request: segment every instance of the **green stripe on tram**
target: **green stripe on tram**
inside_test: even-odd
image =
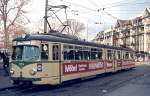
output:
[[[59,63],[61,61],[12,61],[11,63],[16,65],[21,68],[22,68],[28,65],[38,63],[44,64],[45,63],[51,63],[49,64],[54,63]]]
[[[22,80],[35,81],[41,81],[43,79],[41,78],[25,78],[21,77],[23,78],[17,77],[11,77],[12,80]]]

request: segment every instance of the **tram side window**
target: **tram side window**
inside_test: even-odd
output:
[[[72,50],[65,50],[64,53],[64,60],[74,60],[74,51]]]
[[[113,55],[112,54],[112,50],[107,50],[107,59],[110,60],[111,60]]]
[[[68,58],[68,52],[66,51],[64,51],[63,55],[64,53],[64,60],[67,60]]]
[[[123,59],[125,59],[125,52],[123,50],[123,54],[121,55],[123,55]]]
[[[103,59],[103,51],[101,49],[98,53],[98,59]]]
[[[83,58],[83,51],[76,51],[75,54],[75,60],[82,60]]]
[[[98,55],[97,56],[97,52],[91,52],[91,59],[96,59]]]
[[[69,45],[64,45],[64,60],[74,60],[75,58],[75,51],[73,46]]]
[[[74,50],[70,50],[68,53],[68,59],[70,60],[74,60],[74,52],[75,54]]]
[[[90,60],[90,52],[88,51],[83,51],[85,61],[86,60]]]
[[[117,51],[117,59],[121,59],[121,52],[119,51]]]
[[[49,57],[48,52],[48,44],[41,44],[41,59],[46,60],[48,60],[48,55]]]
[[[113,53],[113,58],[116,59],[116,50],[114,50]]]
[[[57,45],[53,45],[52,51],[53,53],[53,60],[58,60],[59,58],[59,46]]]
[[[134,59],[134,53],[130,53],[131,60],[132,59]]]
[[[126,52],[125,55],[125,59],[129,59],[129,52]]]
[[[98,53],[96,48],[91,48],[91,59],[94,60],[98,58]]]

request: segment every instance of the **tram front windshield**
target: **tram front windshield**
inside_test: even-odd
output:
[[[36,46],[29,46],[26,45],[22,46],[15,46],[13,49],[12,60],[38,60],[40,55],[39,50],[40,49]]]

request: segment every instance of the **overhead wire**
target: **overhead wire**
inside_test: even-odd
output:
[[[92,0],[88,0],[89,2],[98,8],[99,9],[95,9],[84,6],[79,4],[73,3],[63,0],[60,0],[71,5],[77,6],[85,9],[97,12],[102,12],[100,13],[105,14],[113,18],[113,19],[117,19],[118,21],[119,18],[106,11],[108,9],[112,7],[123,6],[128,6],[126,5],[131,4],[133,4],[131,3],[136,0],[134,0],[131,2],[125,3],[120,3],[126,0],[122,0],[118,2],[108,4],[104,5],[106,6],[105,8],[103,4],[102,6],[101,4],[102,8],[94,2]],[[140,3],[138,2],[136,3],[134,2],[134,6],[135,4],[145,4],[150,3],[150,2],[144,2]],[[112,5],[113,4],[117,4],[113,6],[108,6],[107,8],[107,5]],[[122,14],[129,14],[127,13],[119,13]],[[137,14],[135,13],[131,12],[133,13],[131,14]],[[120,10],[119,10],[117,11],[122,11]],[[115,14],[120,14],[118,13],[117,13]]]
[[[77,6],[82,8],[94,11],[98,11],[97,10],[84,6],[79,4],[73,3],[63,0],[62,1],[71,5]]]
[[[100,6],[99,6],[94,2],[90,0],[87,1],[91,2],[91,5],[92,3],[95,7],[96,5],[98,9],[99,7],[98,12],[101,13],[99,12],[104,13],[108,16],[109,16],[114,19],[118,20],[119,18],[114,16],[108,12],[106,12],[104,6],[102,5],[100,5],[104,8],[100,8]],[[106,26],[104,19],[103,18],[103,23],[104,28],[105,30]]]
[[[122,0],[117,2],[105,4],[105,6],[108,5],[112,5],[120,3],[125,1],[127,0]],[[134,1],[135,1],[136,0],[134,0]],[[104,5],[103,4],[103,6],[104,6]]]
[[[107,7],[106,5],[105,8],[119,7],[118,6],[127,6],[132,4],[132,6],[143,5],[143,4],[149,4],[150,2],[141,2],[141,3],[138,3],[139,2],[135,3],[134,1],[133,3],[130,2],[130,3],[121,3],[122,4],[112,5],[112,6],[109,6]],[[134,4],[133,3],[134,3]]]
[[[100,6],[99,6],[94,2],[90,0],[87,0],[93,4],[93,5],[98,7],[100,11],[103,11],[106,15],[110,16],[115,19],[119,19],[119,18],[114,16],[108,12],[105,11],[105,8],[100,8]],[[102,4],[101,6],[103,6]]]
[[[88,0],[90,3],[99,8],[101,8],[99,7],[101,6],[103,9],[104,5],[101,5],[100,6],[95,3],[96,2],[94,2],[90,0]]]

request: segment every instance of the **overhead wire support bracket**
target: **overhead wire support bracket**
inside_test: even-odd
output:
[[[59,5],[55,6],[51,5],[48,5],[47,8],[47,14],[49,10],[50,11],[53,13],[49,16],[45,17],[44,16],[46,23],[47,21],[47,23],[51,31],[52,29],[50,23],[48,22],[48,18],[54,15],[55,15],[55,16],[58,20],[64,27],[61,32],[67,27],[65,26],[68,26],[67,13],[66,9],[69,7],[65,5]],[[64,24],[56,13],[60,11],[60,10],[64,9],[65,9],[65,12],[67,24]],[[55,11],[55,10],[52,9],[59,9]]]

